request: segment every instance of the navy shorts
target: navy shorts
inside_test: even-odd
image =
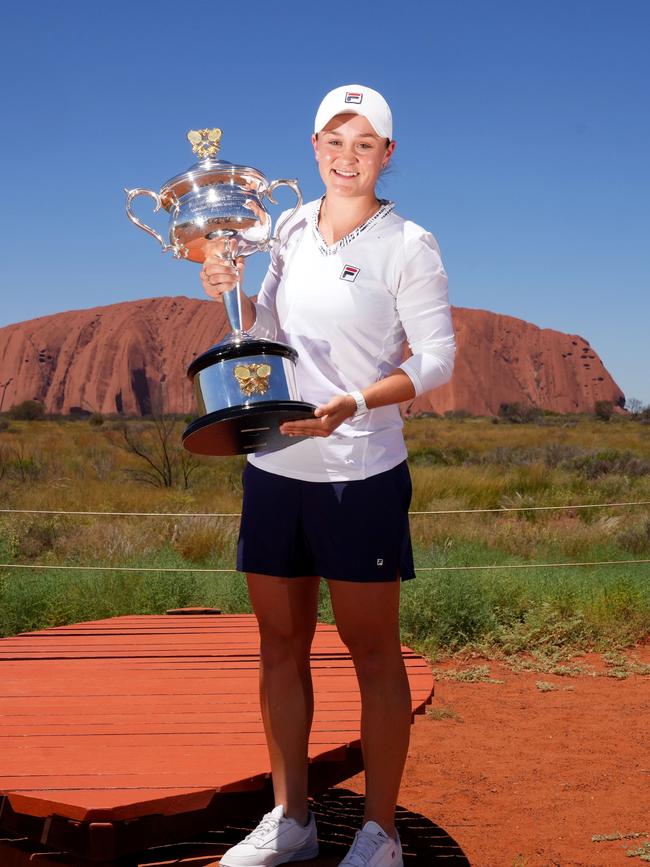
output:
[[[405,461],[394,468],[363,480],[340,482],[317,482],[297,480],[261,470],[248,462],[243,475],[244,492],[237,561],[239,571],[283,577],[319,576],[329,579],[363,582],[406,580],[415,578],[408,514],[412,491],[409,469]]]

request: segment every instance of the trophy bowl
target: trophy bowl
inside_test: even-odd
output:
[[[231,264],[239,257],[270,250],[285,222],[293,216],[302,204],[302,196],[296,180],[269,180],[257,169],[216,159],[221,137],[220,129],[189,131],[188,138],[200,160],[184,172],[167,181],[158,193],[145,188],[127,189],[126,214],[134,224],[158,240],[164,252],[172,252],[174,257],[201,263],[206,259],[209,241],[222,240],[222,258]],[[315,405],[301,401],[296,381],[297,351],[284,343],[251,337],[242,328],[240,284],[222,296],[232,331],[226,338],[194,359],[186,372],[192,382],[200,416],[187,427],[182,436],[183,447],[194,453],[208,455],[229,455],[278,450],[299,441],[300,437],[284,437],[279,430],[281,422],[313,417]],[[154,213],[163,208],[169,213],[168,242],[156,231],[137,218],[131,209],[134,199],[142,195],[152,198],[156,204]],[[293,211],[278,225],[273,237],[271,219],[263,200],[276,204],[272,194],[279,186],[288,186],[296,193],[297,201]]]

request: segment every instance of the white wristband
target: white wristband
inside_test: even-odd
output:
[[[356,410],[352,416],[352,418],[355,418],[365,414],[369,411],[364,398],[363,394],[359,391],[351,392],[349,394],[354,400],[356,404]]]

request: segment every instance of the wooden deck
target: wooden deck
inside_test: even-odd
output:
[[[268,791],[270,769],[258,704],[258,633],[253,616],[195,613],[148,616],[126,616],[59,627],[0,640],[0,828],[46,846],[55,846],[82,859],[107,860],[151,846],[182,839],[185,834],[227,821],[232,810],[240,814],[247,800]],[[351,661],[333,626],[318,625],[312,655],[316,710],[310,746],[310,787],[314,794],[356,773],[361,765],[359,737],[360,699]],[[407,648],[403,648],[415,713],[422,712],[433,694],[433,678],[428,664]]]

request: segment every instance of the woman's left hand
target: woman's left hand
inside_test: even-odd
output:
[[[290,436],[310,436],[327,437],[348,418],[356,412],[357,407],[354,399],[350,394],[334,396],[329,402],[316,408],[313,419],[300,420],[283,423],[280,427],[280,433]]]

